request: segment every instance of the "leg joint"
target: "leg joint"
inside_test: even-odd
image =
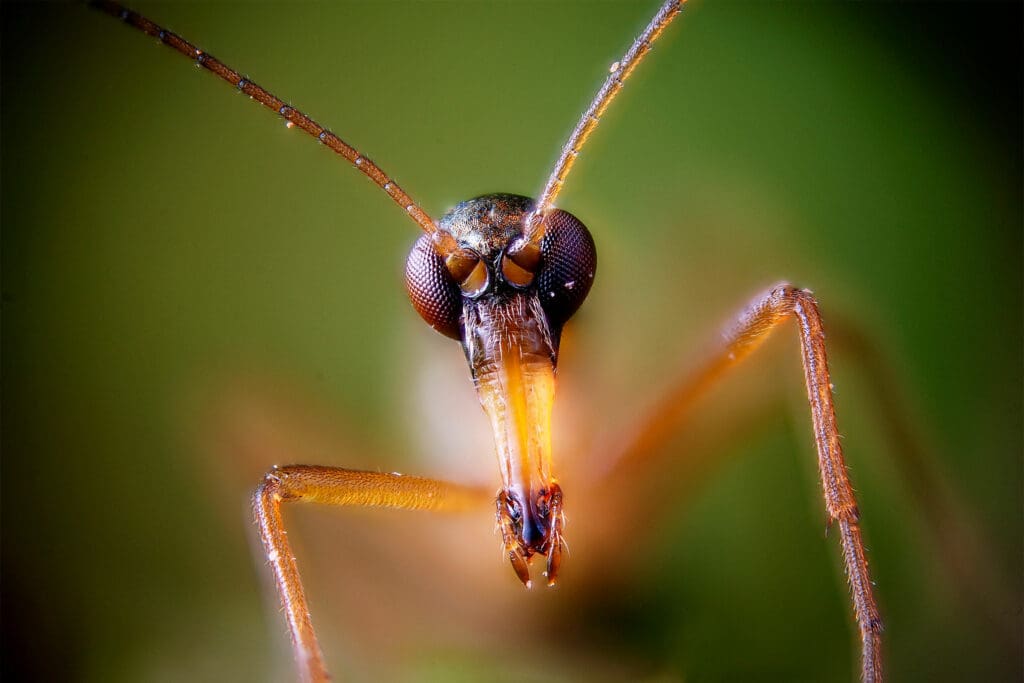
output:
[[[278,501],[285,501],[294,499],[297,496],[289,492],[289,487],[284,483],[288,476],[287,467],[282,468],[275,465],[266,472],[254,493],[254,497],[257,501],[270,499]]]

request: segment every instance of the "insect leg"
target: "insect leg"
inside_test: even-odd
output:
[[[280,509],[282,502],[308,502],[332,505],[382,507],[423,510],[461,511],[488,504],[490,495],[474,489],[440,481],[391,473],[368,472],[321,466],[290,465],[270,469],[253,495],[254,514],[262,543],[272,570],[286,618],[301,679],[307,683],[319,683],[330,679],[315,634],[295,558],[288,540]]]
[[[859,527],[859,515],[854,493],[848,477],[835,416],[821,317],[812,294],[784,282],[755,297],[723,334],[722,345],[712,359],[676,387],[650,416],[645,419],[616,452],[609,480],[614,480],[617,473],[627,471],[664,441],[678,425],[697,399],[726,371],[756,349],[780,323],[792,318],[798,325],[805,379],[826,507],[830,521],[838,527],[845,567],[860,633],[862,656],[862,679],[866,682],[877,683],[882,680],[880,645],[882,626],[869,575],[864,546]]]

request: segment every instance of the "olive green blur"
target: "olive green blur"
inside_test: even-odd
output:
[[[255,557],[247,497],[263,468],[298,457],[285,452],[238,463],[209,443],[223,395],[280,386],[338,418],[339,429],[386,458],[323,456],[318,464],[448,475],[417,456],[433,450],[408,384],[432,352],[460,359],[458,345],[425,327],[405,297],[402,268],[419,228],[349,164],[158,42],[80,4],[2,6],[2,673],[5,680],[124,681],[279,680],[290,675],[283,629]],[[815,290],[825,317],[862,330],[887,360],[890,399],[908,413],[908,428],[982,550],[969,558],[976,584],[958,583],[935,539],[946,531],[922,509],[876,410],[880,404],[857,352],[836,348],[832,358],[838,413],[886,628],[884,648],[891,681],[1020,680],[1022,673],[1022,262],[1020,7],[1012,4],[875,6],[701,0],[684,11],[606,114],[556,203],[586,222],[597,243],[600,268],[590,297],[566,331],[555,412],[583,432],[623,426],[755,292],[784,279]],[[828,537],[794,333],[786,331],[737,371],[714,401],[736,407],[737,424],[693,424],[721,453],[696,480],[676,481],[667,467],[657,490],[669,500],[635,559],[610,538],[605,563],[639,566],[635,579],[615,593],[574,607],[590,624],[519,656],[475,646],[395,650],[403,680],[601,680],[623,672],[658,680],[851,681],[857,669],[854,630],[835,537]],[[655,3],[139,4],[136,9],[205,49],[316,119],[373,159],[435,218],[467,198],[490,192],[536,195],[567,134],[605,74],[653,12]],[[339,673],[360,674],[344,635],[356,617],[318,606],[322,588],[310,596],[328,660]],[[296,522],[301,567],[317,553],[362,552],[329,528],[344,510],[315,527]],[[499,551],[489,512],[477,520],[498,577],[522,591]],[[429,557],[382,573],[443,583]],[[574,487],[562,480],[572,551]],[[372,536],[376,515],[362,512],[362,537]],[[487,423],[475,408],[451,421]],[[497,487],[490,450],[477,455]],[[572,552],[563,563],[562,582],[574,581]],[[743,408],[755,382],[760,410]],[[319,572],[314,587],[346,579]],[[464,361],[454,382],[470,383]]]

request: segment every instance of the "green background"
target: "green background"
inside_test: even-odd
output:
[[[488,450],[436,464],[419,454],[462,451],[445,440],[481,425],[458,347],[420,325],[402,291],[402,266],[417,229],[365,177],[181,57],[83,5],[4,5],[2,78],[3,454],[3,671],[5,680],[277,680],[290,676],[282,628],[253,559],[246,496],[267,465],[296,460],[429,474],[493,467]],[[564,350],[556,425],[566,442],[595,450],[697,356],[692,355],[753,293],[783,278],[815,290],[827,318],[862,329],[889,367],[882,402],[861,354],[837,341],[832,360],[839,413],[887,629],[884,655],[894,680],[1020,680],[1021,672],[1022,499],[1020,8],[1014,5],[890,6],[701,2],[687,9],[609,111],[558,201],[590,225],[600,251],[601,273]],[[355,678],[558,680],[852,680],[857,665],[835,538],[827,540],[794,339],[788,332],[730,378],[658,464],[660,512],[631,531],[609,534],[604,550],[609,585],[573,573],[573,563],[601,572],[591,559],[568,557],[561,593],[524,596],[498,552],[489,514],[455,528],[417,520],[431,553],[403,552],[403,515],[305,511],[291,515],[329,662]],[[537,193],[562,141],[604,74],[653,11],[649,3],[141,5],[137,9],[203,47],[323,123],[376,160],[436,217],[464,198],[488,192]],[[334,595],[351,586],[387,597],[405,590],[456,596],[443,608],[415,611],[394,633]],[[273,424],[300,424],[311,414],[360,448],[273,452]],[[493,590],[462,592],[452,529],[474,529],[493,565]],[[889,439],[880,413],[897,416],[924,453],[923,466],[906,477],[906,448]],[[461,599],[491,617],[487,629],[461,620]],[[572,479],[566,475],[569,535],[589,522],[572,514]],[[452,385],[468,412],[430,394]],[[693,453],[704,466],[680,466]]]

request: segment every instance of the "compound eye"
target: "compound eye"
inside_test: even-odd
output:
[[[429,235],[424,235],[417,240],[408,257],[406,267],[405,280],[408,296],[415,309],[426,323],[443,334],[457,340],[461,339],[460,321],[462,313],[462,298],[459,285],[453,278],[444,260],[434,249]]]
[[[541,303],[552,327],[561,327],[576,311],[589,293],[596,271],[596,250],[592,237],[584,224],[570,213],[556,209],[549,212],[544,218],[547,228],[540,246],[542,266],[538,274],[538,290]]]

